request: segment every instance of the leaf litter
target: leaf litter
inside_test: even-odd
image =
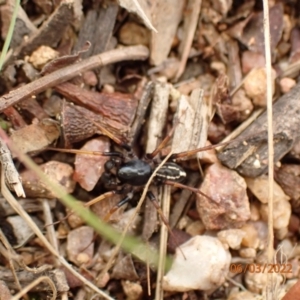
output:
[[[162,158],[172,151],[181,152],[220,142],[265,106],[266,87],[262,7],[253,1],[244,2],[195,0],[173,2],[157,0],[150,2],[139,0],[131,2],[120,0],[118,5],[112,1],[93,3],[77,1],[64,1],[47,5],[40,1],[24,4],[18,15],[18,22],[27,25],[22,29],[17,26],[2,75],[1,119],[9,124],[8,136],[21,152],[30,154],[48,175],[83,203],[109,192],[101,179],[108,157],[95,155],[95,151],[119,151],[129,160],[135,155],[142,157],[147,153],[151,153],[174,128],[173,144],[166,144],[156,159]],[[50,205],[56,196],[12,154],[21,176],[26,197],[49,201],[52,222],[61,221],[54,229],[62,234],[58,241],[58,249],[66,249],[64,258],[80,268],[79,273],[100,287],[113,298],[144,299],[170,299],[174,297],[189,299],[234,299],[264,297],[266,274],[249,270],[238,275],[232,266],[261,265],[266,264],[267,234],[266,174],[266,117],[264,113],[246,129],[239,142],[233,142],[221,150],[209,150],[210,156],[205,153],[177,160],[187,172],[187,183],[201,190],[206,196],[173,187],[168,191],[152,184],[150,188],[158,199],[169,197],[171,205],[170,223],[174,233],[169,238],[169,246],[177,247],[171,269],[166,273],[161,264],[154,288],[156,269],[137,260],[133,254],[120,251],[111,271],[99,278],[114,250],[113,246],[102,238],[94,235],[93,229],[81,222],[63,218],[69,213],[59,205]],[[280,281],[277,299],[295,299],[300,295],[296,288],[289,289],[297,280],[299,268],[297,247],[299,218],[299,196],[297,190],[299,158],[297,124],[299,49],[296,5],[277,0],[270,8],[270,20],[274,100],[279,99],[274,106],[276,168],[274,215],[275,251],[286,245],[283,257],[276,256],[276,263],[282,266],[293,265],[293,272],[279,275],[287,278],[286,282]],[[95,292],[88,288],[65,268],[57,268],[52,257],[42,248],[38,238],[24,240],[24,246],[15,250],[24,261],[34,252],[43,253],[43,258],[27,259],[28,267],[50,264],[53,268],[48,275],[58,292],[72,295],[81,299],[90,299]],[[158,219],[156,209],[148,202],[132,226],[130,234],[143,237],[150,249],[159,247]],[[91,208],[101,218],[105,218],[122,197],[110,194]],[[131,203],[115,212],[109,220],[118,228],[124,228],[134,211],[135,203]],[[5,235],[13,235],[19,225],[11,219],[6,209],[1,214]],[[24,204],[24,208],[39,227],[45,218],[37,206],[32,210]],[[24,280],[21,273],[31,274],[28,269],[22,268],[15,275],[19,278],[18,289],[27,286],[33,279]],[[38,292],[41,297],[48,297],[51,293],[47,284],[40,284],[28,293]],[[88,154],[53,153],[52,148],[84,149]],[[50,61],[54,65],[62,56],[64,63],[39,75],[43,66]],[[1,294],[17,287],[13,281],[2,281]],[[9,19],[3,17],[1,36],[5,40]],[[53,276],[53,271],[60,271],[65,283],[63,288]],[[10,2],[0,8],[1,16],[14,5]],[[132,152],[123,148],[131,144]],[[188,276],[195,272],[203,277]],[[91,46],[84,52],[87,40]],[[93,32],[98,23],[99,33]],[[10,198],[4,188],[3,196]],[[98,144],[87,149],[93,143]]]

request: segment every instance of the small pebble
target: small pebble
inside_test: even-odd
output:
[[[285,77],[286,78],[282,78],[279,83],[280,84],[280,88],[282,93],[287,93],[296,85],[296,81],[295,80],[291,78]]]
[[[68,235],[67,240],[67,244],[66,248],[68,256],[68,259],[77,265],[81,266],[82,262],[83,261],[78,261],[78,258],[82,259],[85,263],[92,260],[93,254],[94,244],[93,240],[94,236],[94,232],[92,228],[88,226],[80,226],[82,227],[72,230]]]
[[[245,178],[248,187],[260,202],[264,203],[268,203],[268,190],[266,187],[268,184],[268,180],[269,180],[267,175],[263,175],[255,178]],[[275,180],[273,183],[273,195],[274,203],[279,201],[283,199],[288,200],[291,198],[285,194],[283,190],[280,186]]]
[[[230,293],[229,298],[228,296],[227,300],[246,300],[244,299],[251,300],[258,300],[257,295],[255,295],[252,293],[248,291],[237,291],[239,292],[233,291],[235,292]]]
[[[217,236],[222,243],[227,245],[232,249],[236,250],[240,249],[241,244],[242,240],[245,235],[245,232],[239,229],[227,229],[229,230],[224,230],[217,233]]]
[[[250,220],[253,221],[258,221],[260,218],[260,214],[259,210],[260,208],[260,204],[257,202],[251,202],[250,205],[250,214],[251,212]]]
[[[138,283],[129,281],[124,281],[123,279],[122,284],[123,290],[128,300],[137,300],[142,299],[143,294],[143,290],[142,286]]]
[[[89,262],[90,258],[86,253],[79,253],[76,258],[77,261],[79,265],[86,264]]]
[[[97,283],[97,285],[100,289],[101,288],[105,287],[110,279],[111,279],[109,273],[107,272],[101,277],[99,277],[99,279]]]
[[[273,225],[274,229],[279,229],[288,227],[290,218],[291,216],[291,204],[288,202],[290,201],[282,200],[274,203],[273,218]],[[268,217],[268,209],[267,205],[263,204],[260,211],[261,212],[262,220],[267,221]]]
[[[137,24],[138,23],[130,22],[126,22],[121,28],[119,32],[119,39],[122,44],[129,45],[137,45],[139,44],[148,46],[150,39],[150,34],[148,30],[144,27]]]
[[[276,238],[279,240],[282,240],[287,237],[288,233],[288,227],[282,227],[284,228],[276,229],[274,233]]]
[[[246,51],[242,52],[242,60],[241,58],[242,70],[243,74],[247,74],[250,71],[255,68],[264,68],[265,66],[265,58],[263,54],[251,51]]]
[[[96,74],[92,71],[85,71],[82,75],[83,80],[85,84],[93,87],[97,85],[98,81]]]
[[[41,46],[33,52],[29,58],[29,61],[36,69],[41,70],[44,66],[46,64],[50,61],[59,56],[59,53],[53,49],[47,46]]]
[[[244,278],[246,287],[249,291],[254,293],[261,294],[264,289],[267,283],[268,272],[268,268],[266,268],[264,273],[262,272],[253,272],[247,271]],[[282,281],[282,276],[279,274],[272,273],[272,279],[275,285],[277,282],[278,286]],[[258,268],[261,267],[259,264]]]
[[[252,99],[253,103],[255,106],[264,107],[266,106],[266,76],[265,67],[257,69],[253,69],[245,79],[244,84],[244,88],[246,92],[247,95]],[[272,71],[272,88],[273,94],[274,96],[275,88],[275,84],[276,72],[273,68]]]
[[[257,249],[251,248],[242,248],[244,249],[240,249],[239,252],[240,256],[243,258],[255,258],[257,253],[256,250]]]
[[[219,164],[213,164],[206,168],[204,180],[200,187],[201,190],[207,197],[197,194],[196,206],[201,219],[207,230],[215,230],[239,227],[250,218],[250,209],[249,202],[246,190],[246,182],[237,172],[229,169]]]
[[[171,269],[168,272],[163,279],[163,289],[167,291],[172,291],[183,292],[191,290],[202,290],[206,291],[220,287],[225,281],[229,271],[229,267],[231,260],[231,256],[228,250],[226,250],[220,241],[216,238],[209,236],[195,236],[185,243],[181,245],[181,252],[177,249]],[[184,253],[185,257],[181,254]]]
[[[247,223],[241,227],[241,229],[245,234],[244,238],[243,236],[242,245],[245,247],[254,248],[254,249],[258,248],[259,242],[258,233],[256,229],[253,225],[252,223]]]
[[[195,221],[189,225],[186,229],[186,232],[192,236],[200,235],[204,233],[206,229],[205,228],[204,223],[203,225],[202,221],[198,220],[199,221]]]

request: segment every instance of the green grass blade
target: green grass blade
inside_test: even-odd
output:
[[[0,70],[1,72],[4,63],[5,57],[6,57],[13,34],[14,29],[18,11],[20,4],[20,0],[16,0],[14,10],[12,16],[12,17],[9,28],[4,44],[0,57]]]

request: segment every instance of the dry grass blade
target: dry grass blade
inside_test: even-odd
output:
[[[270,35],[269,6],[268,0],[263,0],[264,24],[264,36],[265,48],[267,85],[267,103],[268,137],[268,163],[269,161],[268,170],[268,225],[268,263],[272,264],[274,260],[274,248],[273,215],[274,200],[273,197],[273,189],[274,181],[273,183],[274,173],[274,155],[273,132],[273,109],[272,94],[273,96],[272,87],[272,67],[271,58]],[[272,281],[276,280],[273,274],[268,273],[266,295],[268,300],[274,299],[274,292],[276,293],[275,287],[277,283]]]
[[[17,259],[15,260],[19,260],[13,249],[11,248],[10,244],[3,233],[1,229],[0,230],[0,239],[3,245],[3,247],[0,243],[0,253],[1,253],[3,257],[7,258],[11,271],[15,280],[17,286],[20,291],[22,288],[20,284],[19,280],[16,273],[15,267],[13,261],[14,256]],[[5,246],[5,250],[4,248]]]
[[[56,288],[54,284],[50,278],[46,276],[41,276],[35,280],[26,287],[24,288],[12,298],[10,299],[13,300],[17,300],[24,296],[27,293],[33,288],[43,281],[48,283],[51,289],[53,294],[51,298],[51,300],[53,300],[57,299],[57,292]]]
[[[31,218],[23,208],[14,197],[6,186],[3,168],[1,170],[1,192],[2,194],[12,207],[27,223],[29,227],[30,227],[45,246],[55,257],[59,259],[60,263],[70,271],[71,273],[94,291],[106,299],[114,300],[112,298],[99,289],[93,284],[73,269],[71,265],[61,256],[59,254],[48,241],[44,236],[36,224],[32,220]]]
[[[160,300],[158,299],[163,299],[163,297],[164,293],[162,284],[165,271],[166,254],[167,248],[168,233],[168,229],[166,225],[162,224],[160,231],[159,261],[156,280],[156,290],[155,299]],[[161,199],[162,210],[163,215],[168,218],[170,211],[171,186],[163,186],[161,190],[162,190],[162,195]]]

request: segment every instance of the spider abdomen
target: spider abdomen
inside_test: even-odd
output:
[[[186,177],[186,173],[183,168],[176,164],[177,163],[167,162],[160,168],[156,174],[156,178],[161,181],[169,180],[172,181],[180,182],[184,181]]]
[[[134,159],[122,165],[118,171],[117,174],[118,179],[123,183],[125,183],[129,184],[133,186],[138,186],[145,185],[149,179],[152,173],[152,169],[150,165],[142,160]]]

